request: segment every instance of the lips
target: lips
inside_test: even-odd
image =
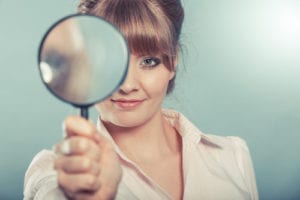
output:
[[[124,109],[134,109],[140,106],[144,101],[145,100],[133,99],[113,99],[110,101],[112,101],[114,105],[115,105],[119,108]]]

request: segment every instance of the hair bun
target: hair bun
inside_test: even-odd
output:
[[[81,0],[79,5],[78,6],[78,12],[81,13],[89,13],[99,1],[100,0]]]

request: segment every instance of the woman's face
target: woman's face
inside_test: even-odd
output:
[[[123,84],[118,91],[104,101],[96,105],[103,121],[122,127],[135,127],[145,123],[160,110],[162,101],[167,91],[168,83],[174,76],[176,72],[169,71],[163,63],[161,57],[157,56],[141,56],[131,55],[128,72],[127,76]]]

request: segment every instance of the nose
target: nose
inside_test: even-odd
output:
[[[134,65],[133,67],[131,62],[130,61],[128,71],[125,79],[122,85],[120,86],[119,91],[120,93],[124,94],[128,94],[135,91],[138,91],[139,86],[136,73],[134,69]]]

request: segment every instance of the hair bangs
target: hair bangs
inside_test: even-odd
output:
[[[127,0],[114,0],[116,1],[105,2],[104,5],[99,4],[94,12],[103,17],[110,22],[116,26],[123,34],[127,41],[130,52],[137,55],[159,55],[166,59],[166,57],[170,58],[173,57],[174,51],[172,48],[174,46],[172,40],[172,32],[166,27],[170,27],[170,22],[167,20],[162,20],[166,18],[161,10],[155,5],[148,2],[146,3],[142,0],[137,1]],[[167,61],[164,59],[164,63],[168,65],[168,69],[172,62]],[[155,13],[152,13],[154,9]]]
[[[130,26],[126,26],[126,30],[121,30],[126,38],[127,38],[128,45],[131,52],[132,53],[138,55],[153,55],[162,54],[166,53],[166,49],[164,49],[164,45],[162,45],[162,43],[166,43],[159,33],[158,34],[159,30],[158,29],[155,33],[155,27],[151,24],[143,24],[143,26],[140,26],[135,24],[131,24],[131,28]]]

